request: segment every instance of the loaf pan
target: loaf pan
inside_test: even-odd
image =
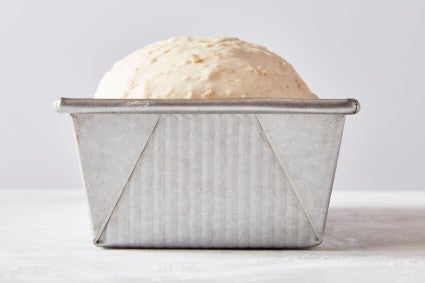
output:
[[[359,112],[359,104],[355,99],[315,100],[269,99],[168,100],[118,99],[80,99],[62,98],[54,102],[56,110],[61,113],[70,113],[73,121],[90,212],[94,244],[101,247],[162,248],[302,248],[316,246],[322,242],[329,203],[337,163],[345,116]]]

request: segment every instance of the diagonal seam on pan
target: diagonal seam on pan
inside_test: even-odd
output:
[[[258,115],[256,113],[256,118],[260,126],[260,128],[264,135],[266,139],[266,141],[268,145],[271,149],[273,153],[274,157],[277,161],[284,177],[287,179],[290,185],[290,189],[295,196],[296,199],[301,208],[301,209],[307,220],[309,225],[318,239],[320,238],[312,222],[310,217],[305,208],[292,181],[286,173],[286,172],[277,152],[274,148],[268,135],[264,128]]]
[[[345,121],[345,115],[342,115],[341,123],[340,124],[337,131],[335,131],[336,134],[335,133],[334,140],[336,135],[336,141],[337,140],[335,148],[332,155],[332,160],[336,160],[332,172],[332,177],[331,190],[328,197],[326,201],[324,223],[325,226],[327,219],[329,210],[330,198],[334,181],[337,168],[337,162],[339,155],[340,148],[341,144]]]
[[[143,146],[138,158],[137,159],[129,176],[117,195],[116,200],[112,208],[107,215],[99,230],[97,232],[95,236],[93,241],[95,244],[97,243],[104,232],[108,224],[110,219],[118,204],[118,203],[122,196],[127,185],[133,174],[138,162],[143,155],[144,152],[152,136],[156,129],[162,115],[158,115],[158,116],[146,140],[145,144]]]

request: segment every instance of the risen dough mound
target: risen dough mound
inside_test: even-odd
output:
[[[157,99],[174,98],[197,99],[260,97],[299,98],[312,99],[316,98],[290,64],[276,54],[259,45],[248,43],[237,38],[215,37],[174,37],[167,40],[156,42],[134,52],[123,59],[115,63],[111,71],[107,72],[101,80],[95,95],[96,98],[144,98]]]

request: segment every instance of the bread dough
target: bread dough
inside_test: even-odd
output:
[[[95,94],[95,98],[119,98],[174,99],[178,98],[189,99],[233,98],[256,97],[271,97],[305,99],[312,99],[317,98],[309,89],[290,64],[276,54],[259,45],[246,42],[237,38],[219,37],[174,37],[167,40],[155,42],[132,53],[123,59],[115,63],[112,69],[104,75]]]

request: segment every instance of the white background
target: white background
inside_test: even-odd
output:
[[[217,35],[234,36],[266,46],[288,60],[315,93],[323,98],[356,98],[363,104],[359,115],[348,116],[345,129],[334,190],[371,189],[425,190],[425,1],[233,1],[227,0],[201,1],[7,1],[1,0],[0,8],[0,187],[78,188],[82,186],[70,118],[53,112],[52,101],[59,97],[92,97],[99,80],[115,61],[148,43],[177,35]]]

